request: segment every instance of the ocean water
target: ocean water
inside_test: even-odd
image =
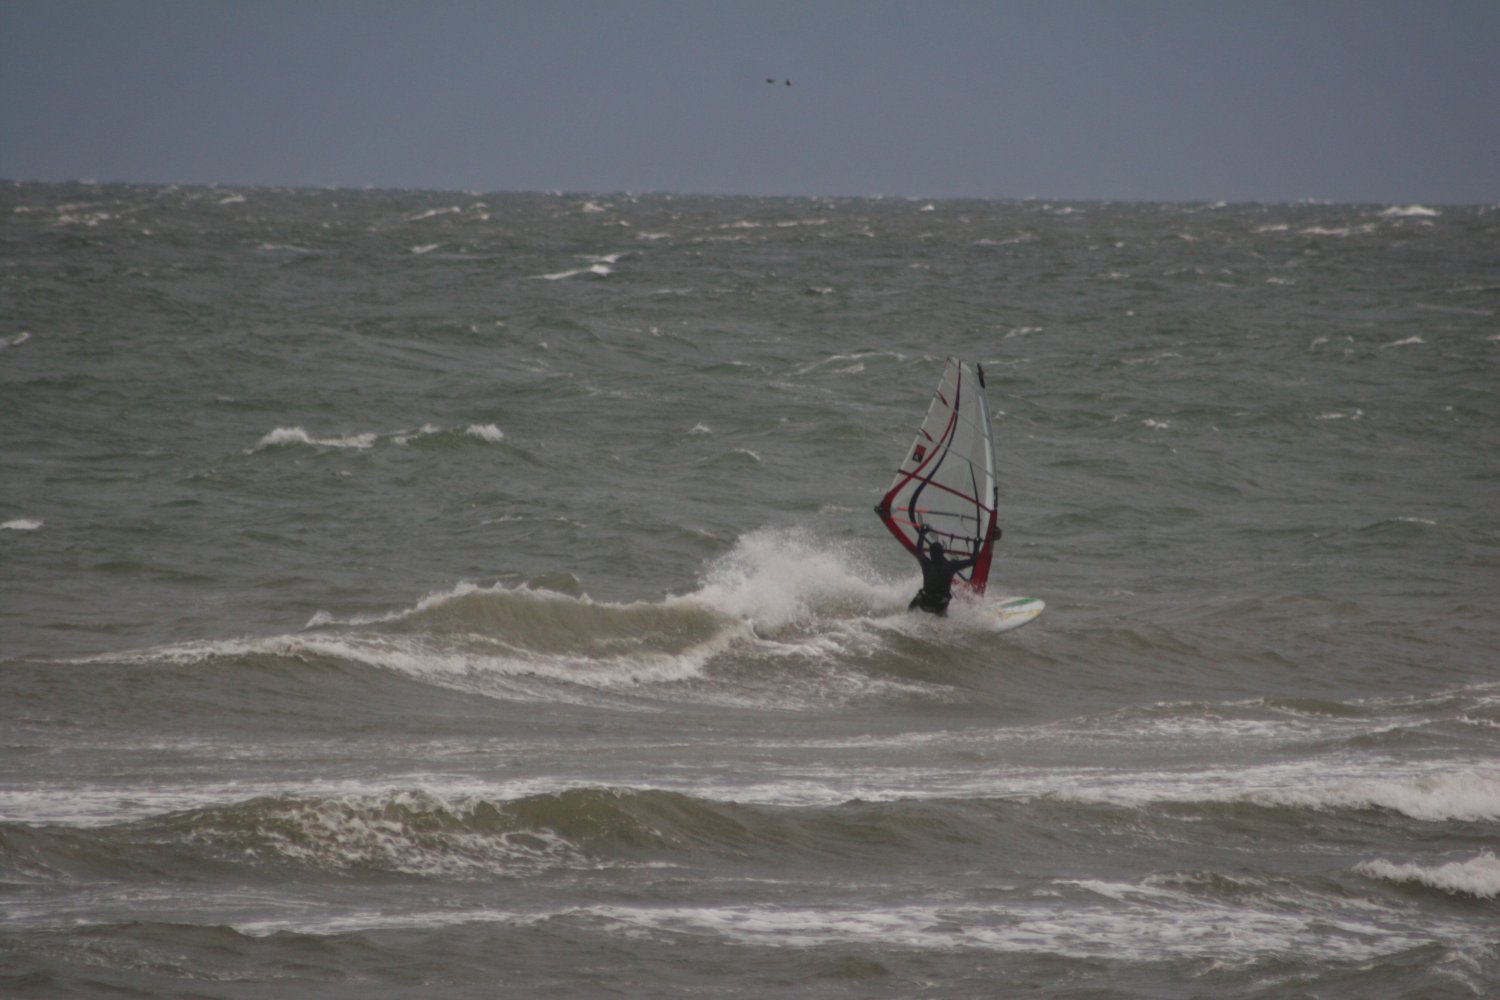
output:
[[[1491,997],[1500,991],[1500,212],[1476,206],[1188,205],[536,195],[11,184],[0,189],[0,994],[21,997]],[[918,570],[872,514],[951,354],[985,365],[1001,475],[1001,542],[991,593],[1043,597],[1048,612],[1016,632],[988,633],[965,606],[945,621],[905,613]]]

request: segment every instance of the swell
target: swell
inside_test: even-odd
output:
[[[671,790],[584,786],[508,798],[483,794],[443,796],[417,789],[340,795],[272,795],[169,813],[107,827],[0,823],[0,869],[13,885],[241,877],[281,884],[288,878],[412,878],[462,881],[525,878],[552,872],[657,865],[793,872],[845,867],[854,872],[895,864],[942,870],[983,864],[1000,852],[1012,858],[1073,856],[1073,870],[1088,872],[1102,842],[1124,857],[1194,856],[1205,841],[1260,854],[1280,844],[1295,852],[1335,840],[1374,866],[1358,873],[1389,881],[1421,881],[1480,897],[1494,894],[1494,859],[1483,854],[1500,808],[1500,780],[1484,783],[1471,776],[1430,794],[1425,807],[1404,811],[1371,795],[1245,792],[1222,798],[1159,797],[1150,801],[1114,802],[1062,790],[1010,797],[853,799],[825,805],[791,806],[710,798]],[[1463,844],[1480,856],[1468,869],[1401,868],[1381,854],[1393,843],[1415,842],[1441,827],[1450,851]]]

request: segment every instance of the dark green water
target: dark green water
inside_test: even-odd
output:
[[[1500,217],[1488,208],[1363,206],[1180,206],[181,189],[20,184],[0,189],[0,992],[15,996],[1480,997],[1500,992],[1500,431]],[[917,569],[871,514],[951,353],[985,364],[1001,473],[1003,541],[991,588],[1047,600],[1042,619],[1011,634],[905,614]]]

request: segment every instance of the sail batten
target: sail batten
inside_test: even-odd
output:
[[[916,554],[920,529],[925,527],[931,536],[942,542],[952,559],[974,559],[974,565],[957,577],[977,594],[984,591],[990,567],[996,527],[997,492],[990,420],[981,377],[968,363],[950,358],[926,415],[892,483],[876,509],[888,529],[910,551]]]

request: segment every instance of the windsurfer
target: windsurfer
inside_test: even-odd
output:
[[[973,557],[961,560],[949,560],[941,543],[935,539],[928,539],[929,526],[921,525],[918,529],[918,539],[916,554],[922,570],[923,585],[909,605],[909,610],[918,610],[945,617],[952,595],[952,580],[957,573],[972,566],[975,561]]]

